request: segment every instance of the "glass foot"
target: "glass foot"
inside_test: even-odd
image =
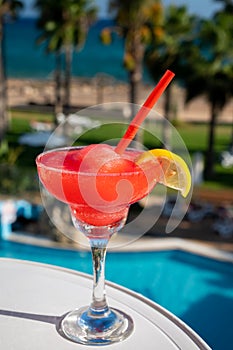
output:
[[[123,312],[115,309],[111,309],[107,308],[106,310],[96,311],[89,307],[87,308],[82,308],[78,310],[75,310],[67,314],[63,319],[61,323],[61,329],[64,335],[69,339],[75,342],[88,345],[107,345],[112,343],[119,342],[125,339],[132,333],[133,329],[133,322],[131,318]]]

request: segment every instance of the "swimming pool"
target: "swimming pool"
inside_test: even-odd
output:
[[[215,350],[232,350],[233,346],[232,336],[233,306],[233,264],[214,260],[178,250],[146,252],[109,252],[107,256],[106,277],[107,279],[131,289],[153,300],[168,309],[188,324]],[[56,265],[77,270],[88,273],[92,273],[90,252],[51,248],[47,248],[6,241],[0,241],[0,256],[34,261]]]

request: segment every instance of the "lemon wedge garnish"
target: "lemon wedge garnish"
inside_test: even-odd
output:
[[[163,149],[152,149],[154,150],[147,151],[143,153],[135,160],[138,165],[151,161],[155,157],[159,163],[162,169],[161,173],[161,177],[158,182],[166,186],[180,191],[183,197],[187,197],[191,187],[191,175],[188,167],[184,160],[179,156],[170,151]]]

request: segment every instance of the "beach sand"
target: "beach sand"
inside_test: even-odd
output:
[[[102,80],[82,78],[72,80],[71,95],[71,106],[78,109],[101,103],[118,102],[129,102],[129,89],[128,84],[104,77]],[[11,107],[30,107],[36,109],[36,107],[47,106],[53,105],[54,97],[54,82],[50,80],[8,79],[8,105]],[[198,98],[187,105],[184,104],[185,96],[185,91],[173,83],[172,91],[173,101],[173,118],[181,121],[204,122],[209,121],[210,115],[210,108],[204,97]],[[233,109],[233,99],[223,110],[218,122],[223,122],[232,123]],[[141,84],[139,89],[138,104],[142,105],[154,86],[147,84]],[[156,106],[156,110],[163,115],[164,96],[162,96]]]

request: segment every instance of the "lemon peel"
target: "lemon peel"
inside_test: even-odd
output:
[[[150,161],[154,158],[159,162],[162,170],[161,178],[157,181],[166,186],[180,191],[183,197],[187,197],[191,187],[191,175],[188,167],[185,161],[181,157],[174,153],[165,149],[154,149],[145,152],[138,156],[136,160],[135,160],[138,165],[146,163]]]

